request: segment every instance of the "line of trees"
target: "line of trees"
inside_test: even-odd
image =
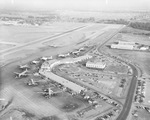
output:
[[[133,28],[139,29],[146,30],[150,31],[150,22],[131,22],[129,26]]]

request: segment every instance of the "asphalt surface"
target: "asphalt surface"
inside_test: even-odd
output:
[[[127,97],[124,105],[122,110],[120,114],[116,120],[126,120],[130,111],[133,99],[136,86],[137,80],[138,72],[137,68],[133,65],[129,63],[127,63],[132,69],[133,71],[133,76],[132,80],[130,84],[130,88],[129,86]],[[102,46],[106,44],[110,39],[111,41],[111,38],[113,38],[122,28],[119,29],[119,30],[115,32],[111,37],[110,35],[110,38],[109,38],[102,44],[98,47],[98,51],[103,54],[105,53],[102,53],[100,49],[101,49]],[[126,62],[122,60],[118,59],[119,60],[126,63]],[[104,54],[107,55],[108,57],[108,54]],[[110,55],[109,57],[111,57]],[[116,59],[115,57],[114,59]]]
[[[135,77],[139,75],[138,74],[137,70],[133,65],[129,64],[131,67],[133,71],[133,77],[131,82],[130,87],[128,91],[127,97],[123,108],[119,116],[116,120],[126,120],[130,111],[133,99],[136,86],[137,81],[137,77]]]

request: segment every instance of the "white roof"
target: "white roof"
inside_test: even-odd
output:
[[[55,73],[49,72],[44,71],[46,72],[41,72],[40,70],[40,74],[42,74],[51,79],[54,81],[56,81],[56,82],[61,84],[70,89],[73,90],[73,91],[79,93],[82,89],[84,92],[85,88],[76,84],[61,77],[54,74]]]
[[[111,47],[114,48],[127,49],[125,48],[129,49],[127,48],[133,49],[135,47],[132,45],[130,45],[126,44],[128,45],[124,44],[112,44]]]

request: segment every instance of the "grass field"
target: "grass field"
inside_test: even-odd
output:
[[[114,42],[122,41],[131,42],[140,43],[141,44],[150,45],[150,38],[148,36],[140,35],[127,34],[129,33],[126,34],[124,33],[120,33],[117,35],[112,39],[110,39],[112,40],[107,43],[110,44]]]
[[[0,43],[0,51],[3,50],[10,48],[15,46],[16,45],[6,44]]]
[[[137,35],[150,35],[150,31],[143,30],[131,28],[132,27],[127,27],[123,28],[120,32],[121,33],[127,33]]]
[[[83,25],[81,24],[76,23],[78,24],[71,23],[69,24],[64,23],[60,24],[62,23],[53,23],[52,25],[48,26],[5,26],[1,25],[0,28],[0,41],[8,42],[25,43],[33,41],[37,39],[43,38],[44,37],[53,35],[59,33],[72,29]]]

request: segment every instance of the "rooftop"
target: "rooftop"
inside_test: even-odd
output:
[[[61,77],[54,74],[55,73],[40,70],[39,73],[53,80],[53,81],[57,81],[56,82],[61,84],[70,89],[77,93],[80,93],[83,89],[83,91],[87,90],[85,88],[74,83]]]

